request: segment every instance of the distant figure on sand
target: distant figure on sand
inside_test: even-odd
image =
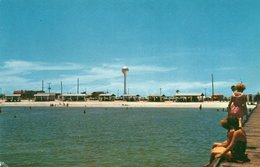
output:
[[[246,103],[247,101],[247,97],[243,92],[246,88],[244,84],[240,83],[235,86],[237,91],[236,93],[235,91],[231,97],[230,101],[228,105],[228,117],[235,118],[239,118],[239,126],[242,127],[243,116],[246,116],[247,121],[248,119],[248,115]]]

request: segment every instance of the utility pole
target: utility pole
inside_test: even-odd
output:
[[[0,99],[3,99],[2,88],[0,88]],[[1,111],[1,106],[0,108],[0,113]]]
[[[49,87],[48,85],[48,88],[50,94],[51,87],[51,83],[48,83]]]
[[[214,101],[214,83],[213,74],[211,74],[212,80],[212,101]]]
[[[42,80],[42,91],[44,91],[44,80]]]
[[[77,94],[79,94],[79,77],[77,80]]]
[[[61,80],[61,96],[63,92],[63,84]]]

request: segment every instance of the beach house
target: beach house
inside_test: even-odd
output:
[[[148,97],[148,101],[153,102],[164,102],[165,100],[165,95],[149,95]]]
[[[98,96],[99,101],[114,101],[115,99],[115,95],[113,94],[99,94],[99,98]]]
[[[124,101],[133,101],[131,102],[136,101],[140,101],[140,96],[138,95],[124,94],[126,95],[122,95],[124,96],[122,97]]]
[[[203,101],[203,98],[204,94],[202,93],[176,93],[175,97],[174,98],[176,102],[196,102]]]
[[[5,96],[4,94],[5,101],[8,102],[20,102],[21,100],[21,94],[6,94]]]
[[[216,101],[223,101],[224,99],[224,95],[220,94],[216,94],[212,95],[213,100]]]
[[[53,93],[38,93],[34,95],[34,101],[55,101],[55,94]]]
[[[87,94],[63,94],[59,96],[59,99],[63,101],[86,101],[88,96]]]

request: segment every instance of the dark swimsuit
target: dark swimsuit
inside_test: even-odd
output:
[[[248,159],[246,154],[245,153],[247,146],[247,142],[245,141],[236,141],[234,146],[231,151],[231,152],[233,156],[232,161],[244,161]]]

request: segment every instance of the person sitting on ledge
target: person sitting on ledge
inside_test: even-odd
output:
[[[220,161],[224,159],[228,161],[235,162],[248,162],[250,161],[245,153],[247,147],[247,143],[246,134],[243,128],[239,127],[239,122],[238,118],[227,118],[227,122],[226,122],[225,126],[231,134],[231,139],[229,138],[225,144],[222,145],[225,147],[221,147],[223,146],[213,148],[211,152],[212,154],[210,161],[210,164],[206,165],[207,167],[216,166],[218,165]]]
[[[238,118],[228,118],[227,125],[229,129],[230,130],[234,130],[234,132],[232,138],[232,139],[226,148],[220,153],[215,156],[215,158],[219,158],[224,157],[226,160],[234,162],[246,162],[250,161],[245,153],[247,146],[247,141],[246,134],[243,128],[241,127],[239,127],[239,122]]]
[[[219,151],[217,151],[218,149],[218,148],[223,147],[226,147],[229,142],[231,141],[233,134],[234,130],[230,130],[227,126],[228,125],[227,122],[228,118],[225,118],[220,121],[220,125],[227,130],[227,139],[223,142],[217,142],[213,143],[212,148],[214,150],[210,151],[216,154],[218,153],[215,153]],[[215,147],[219,147],[217,148]]]
[[[223,142],[217,142],[213,143],[211,153],[210,159],[208,164],[204,165],[204,167],[209,167],[212,163],[214,160],[216,155],[222,152],[223,152],[230,142],[231,142],[234,130],[230,130],[227,123],[228,122],[228,118],[225,118],[220,121],[220,125],[227,130],[227,139]]]

